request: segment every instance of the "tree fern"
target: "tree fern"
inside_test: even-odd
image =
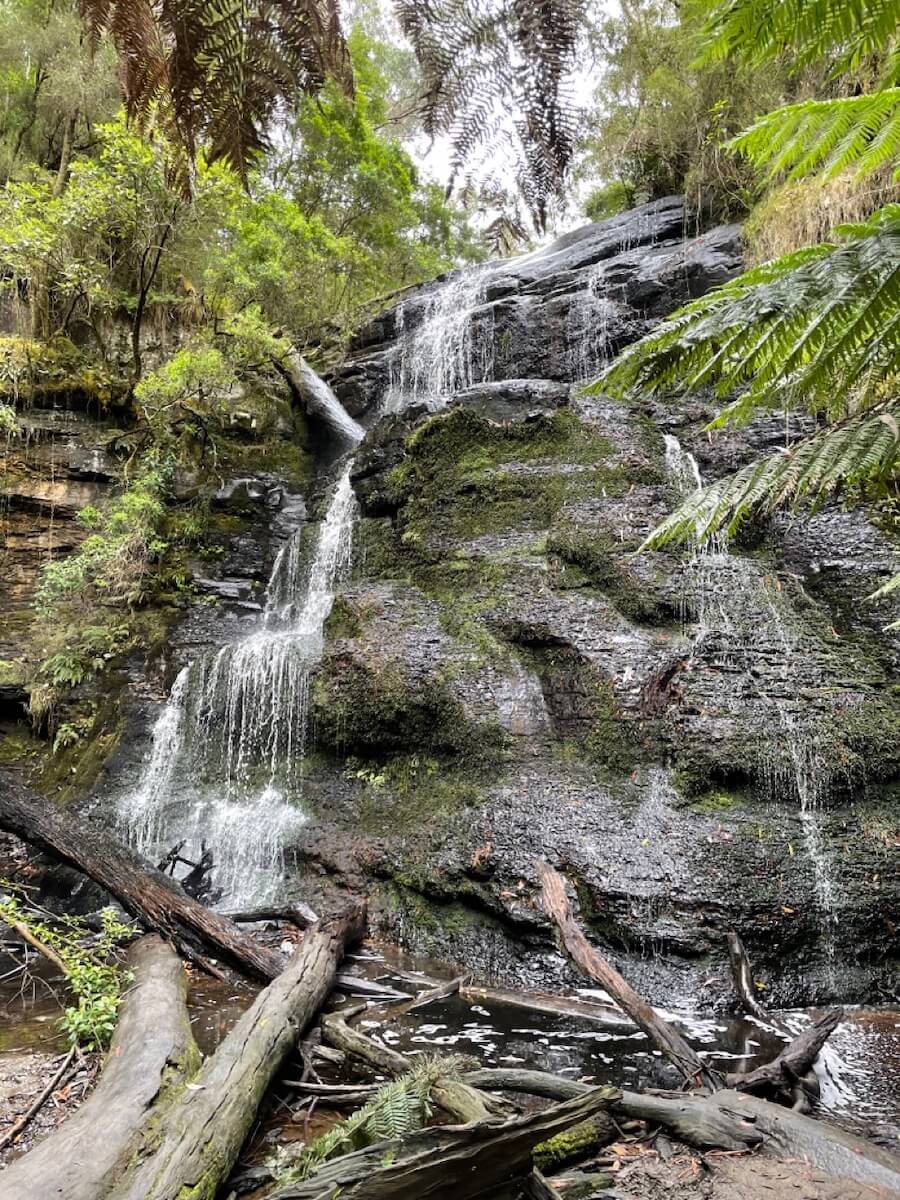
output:
[[[657,548],[694,538],[702,542],[721,532],[732,535],[747,516],[768,514],[783,506],[818,505],[841,488],[855,486],[882,488],[892,480],[900,452],[900,403],[891,401],[825,429],[696,492],[654,530],[642,548]]]
[[[438,1079],[454,1078],[465,1068],[466,1060],[461,1056],[435,1057],[422,1058],[410,1073],[382,1087],[365,1106],[318,1138],[305,1148],[287,1171],[278,1173],[281,1183],[301,1181],[328,1159],[380,1142],[403,1136],[423,1127],[431,1116],[430,1092]]]
[[[845,398],[864,381],[868,387],[900,370],[900,205],[885,206],[865,222],[839,228],[837,241],[801,250],[750,271],[679,311],[652,334],[627,349],[589,389],[621,395],[632,390],[685,390],[711,384],[723,397],[740,389],[740,397],[727,406],[715,424],[746,419],[759,407],[792,406],[799,402],[839,417],[846,413]]]
[[[401,26],[412,43],[423,75],[424,89],[421,108],[428,134],[448,137],[453,148],[452,171],[454,179],[472,156],[491,152],[503,141],[514,141],[520,164],[517,183],[537,229],[544,230],[552,204],[561,199],[576,145],[577,108],[570,78],[586,11],[584,0],[402,0],[394,0]]]
[[[127,113],[142,129],[154,120],[162,124],[184,163],[192,162],[198,138],[207,140],[211,159],[226,159],[243,177],[253,156],[267,144],[267,128],[281,103],[290,101],[297,92],[315,93],[328,78],[334,78],[349,92],[354,87],[349,55],[341,30],[337,0],[79,0],[82,14],[94,40],[108,30],[118,50]]]
[[[900,177],[900,88],[894,87],[870,94],[831,100],[808,101],[782,107],[762,117],[751,127],[731,141],[731,147],[744,153],[756,166],[766,168],[772,177],[787,173],[788,179],[795,180],[814,172],[821,172],[828,178],[852,168],[858,180],[886,166],[895,167],[895,179]]]
[[[878,56],[883,64],[882,79],[889,84],[900,81],[897,77],[900,64],[897,41],[898,14],[896,0],[721,0],[712,5],[707,25],[708,43],[703,57],[707,60],[721,60],[736,54],[753,63],[778,57],[787,52],[801,65],[831,58],[838,71],[856,67],[865,56]]]

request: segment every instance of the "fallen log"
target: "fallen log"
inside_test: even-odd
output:
[[[704,1062],[676,1029],[656,1014],[649,1004],[631,988],[627,981],[591,947],[575,920],[568,899],[563,876],[543,860],[538,860],[536,865],[542,888],[542,904],[545,912],[558,928],[563,948],[576,967],[588,978],[600,984],[675,1066],[692,1086],[707,1086],[711,1091],[722,1085],[722,1076]]]
[[[212,1200],[229,1172],[254,1121],[258,1107],[268,1087],[295,1044],[298,1036],[314,1017],[330,991],[345,946],[363,936],[365,920],[364,910],[356,908],[310,928],[282,974],[259,995],[216,1050],[164,1111],[155,1131],[146,1134],[126,1173],[109,1189],[108,1200],[170,1200],[190,1196],[192,1200]]]
[[[464,985],[460,987],[460,997],[469,1002],[503,1005],[567,1018],[572,1017],[598,1024],[606,1029],[633,1032],[636,1026],[632,1019],[620,1010],[575,997],[559,996],[529,992],[513,992],[478,986]]]
[[[857,1135],[765,1100],[733,1090],[721,1090],[711,1095],[660,1096],[624,1091],[609,1107],[613,1115],[659,1123],[693,1145],[726,1149],[759,1147],[759,1151],[773,1157],[806,1161],[834,1178],[882,1189],[885,1196],[900,1195],[900,1157]],[[590,1093],[589,1084],[542,1072],[516,1069],[494,1068],[465,1073],[464,1080],[480,1088],[523,1092],[566,1101]]]
[[[186,1004],[186,981],[180,958],[156,935],[147,935],[131,947],[127,962],[135,978],[123,1002],[112,1041],[98,1083],[87,1100],[54,1131],[0,1174],[0,1190],[5,1200],[31,1200],[45,1196],[60,1200],[96,1200],[105,1195],[109,1182],[126,1163],[159,1094],[178,1086],[199,1058],[190,1028]]]
[[[706,1103],[753,1122],[762,1139],[761,1148],[768,1154],[806,1161],[833,1177],[882,1190],[886,1197],[900,1196],[900,1158],[884,1148],[835,1126],[742,1092],[723,1090],[705,1099]]]
[[[394,1078],[407,1074],[411,1068],[409,1060],[403,1055],[377,1042],[349,1026],[341,1013],[325,1015],[321,1022],[323,1038],[333,1046]],[[490,1106],[479,1092],[467,1083],[456,1079],[442,1079],[432,1087],[431,1095],[435,1103],[456,1120],[465,1123],[488,1119],[492,1115]]]
[[[803,1079],[810,1071],[829,1036],[834,1032],[844,1015],[843,1009],[838,1008],[826,1011],[789,1043],[775,1059],[748,1072],[727,1075],[728,1086],[738,1090],[756,1093],[770,1091],[790,1102],[797,1103],[797,1090]]]
[[[206,954],[221,957],[244,974],[263,981],[274,979],[284,969],[284,957],[247,938],[236,925],[187,896],[178,884],[130,849],[118,844],[108,832],[93,826],[85,816],[75,816],[26,791],[22,785],[5,775],[0,775],[0,827],[87,875],[117,899],[126,910],[149,929],[172,941],[186,956],[206,968]]]
[[[756,1146],[762,1139],[753,1126],[742,1118],[734,1118],[719,1108],[704,1105],[705,1096],[663,1097],[625,1091],[609,1108],[613,1115],[662,1124],[684,1140],[698,1147],[731,1150],[745,1150]],[[480,1088],[523,1092],[556,1100],[568,1100],[587,1094],[592,1089],[588,1084],[539,1071],[494,1068],[465,1073],[464,1081]]]
[[[341,1200],[468,1200],[489,1194],[491,1190],[530,1174],[532,1149],[539,1143],[609,1108],[619,1095],[615,1088],[594,1088],[582,1096],[537,1113],[500,1122],[485,1122],[459,1127],[447,1126],[423,1130],[404,1138],[383,1142],[329,1162],[304,1181],[279,1188],[268,1194],[267,1200],[330,1200],[339,1193]]]
[[[254,923],[266,921],[282,921],[292,924],[303,931],[319,919],[312,908],[300,901],[294,901],[284,905],[270,905],[223,914],[229,920],[237,924]]]

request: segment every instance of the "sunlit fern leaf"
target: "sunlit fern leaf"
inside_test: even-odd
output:
[[[627,348],[589,389],[620,396],[633,391],[677,391],[712,385],[721,396],[740,393],[721,413],[714,425],[745,421],[759,408],[802,405],[837,416],[844,415],[844,399],[864,381],[869,387],[900,371],[900,205],[887,205],[867,221],[837,230],[837,240],[794,253],[747,272],[680,310],[647,337]]]
[[[641,549],[658,549],[672,544],[707,539],[717,533],[734,534],[743,521],[751,516],[768,515],[780,508],[806,506],[814,508],[846,486],[883,486],[892,480],[900,462],[900,405],[892,401],[822,430],[781,451],[753,463],[691,495],[651,533]],[[900,584],[893,581],[875,594],[880,597]]]
[[[416,53],[424,83],[421,107],[427,133],[451,140],[453,178],[478,154],[487,154],[512,134],[517,142],[518,186],[536,227],[543,231],[553,205],[561,201],[575,149],[577,108],[571,82],[578,40],[584,21],[587,0],[409,0],[396,0],[397,16]]]
[[[338,0],[80,0],[81,13],[93,39],[108,31],[119,54],[126,112],[142,130],[154,122],[161,126],[174,147],[178,174],[186,175],[200,141],[208,142],[210,160],[224,159],[244,177],[256,154],[267,145],[268,129],[281,104],[289,104],[298,93],[316,93],[330,77],[352,94],[353,80],[349,54],[340,26]]]
[[[853,170],[859,179],[887,166],[900,168],[900,88],[894,87],[870,94],[840,99],[808,101],[779,108],[761,118],[747,130],[732,140],[731,145],[774,176],[787,172],[788,179],[798,179],[813,172],[821,172],[826,177],[833,177],[846,170]]]

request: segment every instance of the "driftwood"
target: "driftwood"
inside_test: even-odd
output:
[[[797,1111],[810,1112],[819,1095],[819,1085],[812,1068],[825,1042],[843,1018],[843,1009],[834,1009],[826,1012],[790,1042],[774,1060],[750,1071],[726,1075],[728,1087],[764,1095],[791,1104]],[[728,936],[729,957],[735,989],[745,1011],[789,1037],[785,1023],[772,1016],[756,998],[750,961],[740,937],[732,931]]]
[[[647,1002],[633,990],[624,978],[591,947],[575,920],[568,900],[564,877],[545,862],[538,861],[537,868],[542,887],[542,903],[545,912],[557,926],[563,947],[568,956],[585,976],[600,984],[676,1067],[693,1086],[704,1085],[712,1090],[722,1085],[721,1075],[706,1064],[673,1026],[658,1016]]]
[[[732,931],[727,934],[730,967],[735,990],[744,1010],[758,1019],[767,1022],[771,1019],[757,997],[750,962],[742,941],[736,932]]]
[[[608,1030],[634,1031],[635,1023],[621,1010],[573,997],[547,995],[533,992],[513,992],[478,986],[464,985],[460,987],[460,998],[470,1002],[504,1005],[566,1018],[570,1017],[595,1023]]]
[[[349,1026],[341,1013],[323,1016],[322,1025],[323,1038],[337,1048],[395,1079],[411,1070],[411,1064],[405,1056],[379,1043]],[[491,1115],[491,1108],[480,1093],[469,1084],[456,1079],[439,1079],[432,1088],[431,1093],[433,1101],[456,1120],[466,1123],[487,1120]]]
[[[469,1126],[432,1128],[392,1141],[384,1142],[327,1163],[303,1182],[282,1187],[269,1194],[266,1200],[330,1200],[339,1193],[341,1200],[455,1200],[468,1200],[487,1195],[499,1186],[526,1176],[532,1170],[531,1153],[537,1144],[609,1108],[620,1094],[614,1088],[596,1088],[573,1100],[549,1108],[539,1113],[500,1122],[483,1122]]]
[[[147,1137],[128,1170],[109,1192],[109,1200],[166,1200],[189,1195],[195,1200],[211,1200],[230,1170],[253,1123],[260,1101],[304,1028],[313,1019],[330,990],[345,945],[363,936],[365,913],[357,908],[311,928],[282,974],[262,992],[207,1061],[161,1115],[159,1127]]]
[[[264,981],[274,979],[284,969],[284,957],[247,938],[236,925],[187,896],[178,884],[137,854],[116,842],[108,832],[93,826],[82,814],[77,817],[32,794],[7,776],[0,776],[0,826],[33,846],[80,870],[119,900],[123,907],[146,927],[176,944],[185,956],[207,967],[207,955],[219,956],[246,975]]]
[[[349,995],[370,998],[374,1000],[400,1000],[407,1001],[413,999],[410,993],[358,976],[344,973],[339,973],[336,978],[336,987]]]
[[[11,1163],[0,1176],[0,1190],[5,1200],[31,1200],[45,1196],[60,1200],[98,1200],[128,1158],[161,1090],[176,1087],[198,1057],[191,1032],[186,1005],[186,979],[178,956],[155,935],[147,935],[130,948],[128,962],[135,979],[124,1000],[105,1065],[94,1091],[72,1115],[24,1156]]]
[[[320,918],[308,905],[300,901],[293,901],[287,904],[279,906],[266,906],[224,914],[228,920],[238,924],[251,923],[266,921],[283,921],[291,924],[300,929],[306,929]]]
[[[828,1038],[843,1018],[843,1009],[838,1008],[827,1011],[799,1034],[775,1059],[748,1072],[727,1076],[728,1085],[742,1091],[756,1092],[770,1090],[788,1097],[792,1096],[798,1080],[810,1070]]]

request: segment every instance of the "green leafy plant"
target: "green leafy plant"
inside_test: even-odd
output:
[[[887,204],[865,219],[836,229],[832,239],[764,263],[686,307],[619,357],[592,387],[619,395],[635,390],[678,391],[710,386],[724,398],[734,395],[710,427],[742,422],[764,409],[807,410],[819,425],[809,436],[688,498],[646,541],[650,547],[736,528],[745,517],[792,505],[816,505],[839,491],[851,503],[896,496],[896,473],[900,455],[900,360],[896,331],[900,323],[900,204]],[[730,0],[714,7],[708,25],[707,59],[733,54],[753,62],[773,57],[788,44],[801,64],[829,55],[856,69],[866,55],[880,55],[882,81],[895,82],[899,18],[896,6],[880,0],[847,5],[838,0]],[[868,174],[896,161],[899,144],[895,98],[849,105],[838,100],[780,111],[736,140],[738,146],[776,171],[847,171]]]
[[[11,926],[22,925],[62,962],[73,1003],[66,1008],[59,1022],[73,1044],[86,1050],[103,1049],[108,1045],[113,1032],[124,989],[131,977],[113,957],[116,947],[133,935],[133,929],[121,922],[112,908],[102,910],[102,929],[98,939],[74,917],[57,917],[51,921],[37,916],[7,880],[0,880],[0,886],[6,894],[0,895],[0,920]]]
[[[430,1093],[438,1079],[458,1076],[465,1062],[459,1055],[440,1058],[427,1057],[419,1060],[409,1074],[382,1087],[365,1106],[308,1145],[286,1168],[279,1163],[278,1177],[281,1184],[303,1180],[323,1163],[331,1158],[418,1130],[426,1124],[432,1112]]]

